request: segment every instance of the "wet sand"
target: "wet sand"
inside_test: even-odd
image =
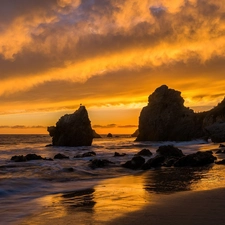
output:
[[[16,223],[22,225],[26,225],[30,224],[35,225],[47,225],[51,224],[66,225],[70,225],[74,224],[79,225],[145,225],[174,225],[178,224],[185,225],[225,225],[225,188],[221,188],[209,190],[199,191],[188,190],[168,194],[158,194],[146,191],[146,175],[139,175],[137,176],[129,176],[104,180],[92,189],[88,189],[81,194],[81,192],[72,192],[68,194],[63,193],[51,196],[47,196],[41,200],[43,210],[28,217],[21,223]]]

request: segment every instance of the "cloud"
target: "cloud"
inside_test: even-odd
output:
[[[118,126],[115,124],[109,124],[107,125],[93,125],[93,128],[114,128]]]
[[[10,128],[11,129],[39,129],[46,128],[46,126],[39,126],[41,125],[36,126],[32,126],[18,125],[11,126],[3,125],[5,126],[0,126],[0,129]]]
[[[135,0],[120,1],[107,0],[103,1],[79,0],[65,0],[33,1],[23,0],[19,1],[3,0],[0,4],[0,18],[2,22],[0,26],[0,55],[1,81],[0,98],[2,103],[1,112],[6,111],[8,101],[22,106],[28,110],[46,110],[57,109],[62,102],[64,107],[71,107],[81,102],[90,102],[90,98],[94,98],[93,104],[99,105],[104,104],[106,96],[110,104],[122,103],[127,104],[137,101],[142,101],[162,82],[171,84],[175,87],[181,87],[185,97],[190,97],[189,102],[196,101],[195,96],[204,95],[209,97],[210,93],[204,89],[207,83],[212,91],[217,92],[222,87],[221,82],[224,78],[220,71],[224,70],[225,52],[225,6],[224,1],[214,0],[191,0],[187,1],[179,0],[172,1],[162,0],[158,1],[152,0],[139,1]],[[216,82],[212,76],[213,72],[217,75]],[[127,98],[132,91],[132,97]],[[195,90],[190,89],[194,84]],[[209,73],[210,68],[215,69]]]

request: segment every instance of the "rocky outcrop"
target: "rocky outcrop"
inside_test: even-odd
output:
[[[217,106],[210,110],[206,112],[198,113],[194,113],[194,111],[184,106],[184,100],[181,96],[180,92],[169,88],[165,85],[163,85],[156,89],[149,97],[149,102],[147,106],[142,109],[139,119],[139,134],[136,141],[188,141],[196,139],[206,139],[211,138],[213,142],[225,142],[225,99]]]
[[[148,106],[144,107],[141,112],[139,119],[139,134],[136,140],[139,141],[188,141],[194,139],[203,137],[204,135],[201,125],[202,125],[202,121],[198,119],[195,113],[190,109],[184,106],[184,101],[182,97],[180,92],[169,88],[165,84],[155,90],[155,92],[149,96],[149,101]]]
[[[107,137],[112,138],[113,136],[110,132],[109,134],[108,132]]]
[[[93,128],[93,138],[102,138],[101,135],[99,135]]]
[[[139,169],[144,165],[145,161],[145,159],[143,157],[139,156],[134,156],[133,158],[122,165],[122,167],[134,170]]]
[[[72,114],[67,114],[61,117],[55,126],[48,127],[48,131],[50,135],[52,138],[52,142],[53,146],[89,146],[92,144],[93,136],[93,132],[86,108],[84,107],[86,106],[80,106],[80,108]]]
[[[138,137],[139,133],[139,132],[138,128],[132,135],[131,133],[131,137]]]

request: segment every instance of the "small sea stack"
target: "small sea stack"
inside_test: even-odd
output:
[[[50,135],[52,138],[52,145],[55,146],[91,146],[93,138],[93,132],[86,108],[84,108],[86,107],[81,105],[78,110],[77,110],[72,114],[67,114],[61,117],[55,126],[48,127],[48,131]]]

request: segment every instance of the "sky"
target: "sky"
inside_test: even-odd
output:
[[[141,109],[148,104],[148,96],[158,87],[165,84],[171,88],[181,91],[187,107],[191,108],[197,112],[207,110],[218,104],[225,97],[225,0],[117,0],[0,0],[0,133],[47,133],[46,127],[55,124],[61,116],[67,113],[73,113],[82,103],[87,108],[92,127],[99,133],[133,133],[137,128]]]

